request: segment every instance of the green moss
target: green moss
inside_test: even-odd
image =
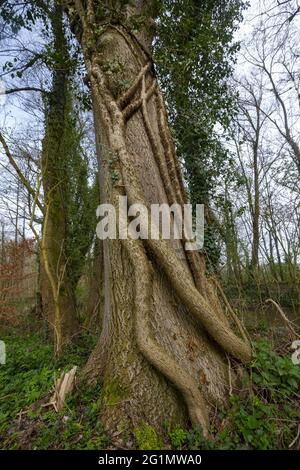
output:
[[[135,429],[134,432],[137,443],[138,448],[141,450],[158,450],[162,449],[163,445],[162,440],[153,427],[152,427],[148,425],[144,424],[138,428]]]
[[[179,427],[177,427],[169,433],[169,435],[171,442],[173,448],[177,449],[181,449],[184,444],[186,444],[187,440],[187,435],[188,435],[186,430]]]
[[[117,381],[118,380],[113,380],[109,382],[106,382],[104,387],[101,392],[101,400],[103,404],[112,406],[117,404],[127,398],[128,398],[129,394],[128,389]]]

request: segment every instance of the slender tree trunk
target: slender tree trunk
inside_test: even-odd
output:
[[[54,67],[52,91],[49,96],[48,108],[46,115],[45,136],[43,141],[42,156],[42,173],[45,203],[45,212],[41,245],[40,258],[42,263],[41,274],[42,293],[44,314],[54,334],[55,344],[55,352],[60,355],[65,346],[72,341],[73,337],[78,331],[78,322],[76,316],[76,302],[74,288],[68,276],[68,260],[66,253],[67,208],[64,193],[66,182],[66,175],[64,169],[65,156],[64,134],[68,105],[69,86],[68,53],[62,17],[62,6],[57,2],[52,18],[52,25],[54,37],[54,45],[56,53],[56,62]]]
[[[18,238],[19,232],[18,234],[19,222],[19,212],[20,206],[19,208],[20,202],[20,191],[21,187],[20,182],[18,179],[17,186],[17,192],[16,207],[15,226],[15,244],[17,245],[19,236]]]
[[[88,293],[87,300],[87,305],[85,310],[86,314],[85,323],[89,329],[95,328],[98,331],[101,327],[101,323],[103,314],[104,298],[103,273],[103,244],[98,238],[95,240],[95,244],[92,257],[90,264],[90,271],[88,274],[88,284],[87,289]]]
[[[1,223],[1,264],[4,264],[5,260],[5,228],[4,223]]]
[[[127,429],[134,429],[145,422],[159,430],[166,421],[172,424],[186,424],[189,420],[202,427],[204,434],[209,434],[209,415],[217,402],[224,402],[228,395],[228,370],[227,353],[241,361],[250,360],[251,351],[247,340],[235,334],[224,315],[217,297],[205,277],[203,261],[197,253],[184,251],[182,243],[178,241],[148,240],[104,240],[104,280],[105,302],[102,333],[98,344],[85,367],[86,377],[103,380],[101,421],[116,441]],[[86,10],[79,8],[76,1],[72,6],[78,12],[77,17],[69,10],[72,24],[76,28],[83,47],[93,101],[101,180],[100,185],[102,202],[113,203],[117,211],[118,196],[127,195],[129,204],[142,203],[148,206],[153,203],[185,203],[186,197],[169,129],[163,100],[154,73],[150,51],[152,35],[151,1],[137,1],[123,12],[129,25],[133,15],[145,15],[148,19],[137,36],[121,23],[111,24],[109,18],[97,16],[92,2],[88,0]],[[78,30],[78,16],[81,20],[81,31]]]
[[[254,199],[252,221],[252,247],[251,268],[253,273],[257,269],[259,262],[259,249],[260,233],[259,229],[260,211],[260,192],[259,179],[258,156],[259,132],[260,131],[259,122],[258,120],[257,129],[258,127],[257,136],[253,148],[253,161],[254,183]]]

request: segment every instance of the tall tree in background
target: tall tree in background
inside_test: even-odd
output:
[[[68,137],[67,127],[70,123],[70,60],[64,31],[61,5],[57,3],[51,21],[54,39],[54,48],[53,79],[52,90],[48,97],[45,128],[45,136],[43,141],[42,158],[42,177],[45,200],[45,213],[42,230],[41,253],[42,265],[45,272],[46,290],[42,288],[43,309],[50,324],[54,327],[55,346],[58,353],[63,349],[63,343],[68,343],[77,332],[79,327],[76,316],[76,305],[75,294],[68,275],[69,270],[66,249],[67,211],[65,196],[67,154]],[[50,295],[47,306],[46,300],[48,290]]]
[[[205,253],[209,268],[216,267],[220,254],[218,239],[221,235],[214,217],[209,209],[216,201],[215,197],[218,187],[218,179],[226,173],[229,161],[229,155],[224,145],[224,136],[235,109],[236,97],[229,84],[239,44],[233,41],[235,31],[237,30],[245,2],[238,0],[205,0],[200,2],[193,0],[166,0],[163,14],[159,17],[158,30],[159,36],[155,46],[155,57],[159,74],[170,112],[171,125],[178,148],[178,153],[184,167],[192,204],[204,204],[207,208],[206,214]]]
[[[255,87],[250,83],[245,81],[239,85],[241,90],[239,102],[240,108],[240,115],[238,120],[238,124],[240,133],[236,138],[237,154],[247,190],[248,201],[251,218],[251,231],[252,235],[251,246],[251,259],[249,268],[253,275],[259,266],[260,227],[261,205],[261,185],[262,175],[261,166],[262,168],[261,159],[262,147],[261,142],[263,134],[266,118],[261,109],[263,97],[263,86],[261,74],[256,79]],[[240,140],[248,145],[250,157],[250,166],[252,170],[252,177],[253,183],[248,179],[243,161],[240,153],[239,144]]]
[[[37,55],[43,60],[51,74],[51,90],[43,94],[45,111],[45,130],[42,144],[41,161],[39,167],[41,188],[31,192],[33,206],[41,208],[43,212],[42,232],[40,241],[41,279],[41,296],[44,316],[54,332],[55,352],[59,355],[78,331],[79,325],[77,317],[76,290],[79,279],[82,274],[87,252],[91,245],[95,228],[95,212],[98,201],[98,187],[89,176],[89,163],[81,144],[85,133],[80,127],[80,113],[75,109],[74,98],[76,86],[74,71],[77,63],[69,52],[70,46],[67,39],[67,34],[63,19],[63,11],[61,2],[51,2],[47,4],[42,1],[36,4],[29,2],[25,5],[12,4],[5,2],[1,15],[11,25],[11,29],[18,31],[21,27],[30,30],[37,19],[41,19],[47,42],[44,50]],[[24,176],[21,180],[26,187],[28,182]],[[35,63],[34,58],[29,63]],[[20,91],[17,86],[15,92]],[[23,174],[19,171],[18,176]],[[38,239],[39,235],[35,232]]]
[[[201,426],[205,435],[209,434],[209,414],[216,401],[225,401],[228,393],[227,353],[243,363],[251,358],[251,348],[237,319],[235,333],[224,313],[215,293],[205,276],[204,266],[198,252],[185,251],[184,244],[177,240],[169,241],[148,239],[134,240],[104,240],[105,308],[101,338],[84,371],[90,379],[103,379],[102,399],[104,404],[102,411],[102,421],[109,432],[118,436],[126,429],[131,429],[145,422],[160,429],[165,421],[182,425],[189,416],[193,423]],[[82,45],[92,94],[100,169],[100,185],[102,202],[111,203],[118,209],[118,196],[127,195],[129,204],[140,203],[148,206],[152,203],[184,204],[187,200],[180,170],[169,128],[164,101],[155,77],[151,52],[156,18],[162,5],[156,1],[90,1],[65,1],[71,24]],[[145,213],[141,218],[141,226],[145,228],[147,220]]]
[[[68,50],[69,46],[63,22],[63,12],[61,3],[56,1],[51,19],[53,38],[53,70],[52,89],[48,96],[48,100],[42,154],[42,175],[45,203],[45,212],[41,248],[41,252],[44,268],[51,287],[50,316],[49,320],[54,327],[56,350],[59,354],[78,331],[79,326],[76,314],[76,289],[85,261],[85,256],[92,242],[97,198],[94,192],[90,190],[88,179],[88,165],[84,157],[80,142],[81,137],[77,128],[76,115],[74,110],[71,78],[74,65]]]

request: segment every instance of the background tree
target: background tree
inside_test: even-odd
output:
[[[44,213],[40,247],[40,258],[42,262],[41,277],[41,289],[43,313],[54,333],[56,353],[60,353],[78,331],[79,326],[77,317],[76,290],[86,259],[87,252],[91,245],[95,226],[95,210],[98,199],[94,175],[90,175],[90,162],[81,144],[84,138],[85,130],[79,111],[75,109],[75,72],[77,63],[70,54],[66,28],[64,24],[62,7],[59,1],[47,5],[41,2],[35,6],[30,2],[19,7],[6,2],[2,17],[10,20],[12,28],[18,30],[22,28],[31,29],[32,24],[40,18],[43,22],[44,28],[42,32],[46,39],[45,49],[36,54],[32,53],[34,58],[24,67],[13,60],[12,64],[6,63],[4,67],[14,79],[12,67],[16,67],[16,74],[23,75],[24,69],[29,70],[38,59],[44,61],[52,76],[50,91],[44,92],[45,130],[40,159],[37,164],[39,175],[39,190],[31,189],[31,203]],[[28,182],[22,172],[17,172],[26,186]],[[12,86],[11,90],[15,93],[24,90],[19,87]],[[35,235],[39,238],[38,233],[32,224]],[[15,161],[10,153],[10,163]],[[25,91],[33,89],[27,86]]]

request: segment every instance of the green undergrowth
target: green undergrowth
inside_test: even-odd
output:
[[[114,402],[114,394],[109,398],[109,391],[98,386],[91,388],[82,385],[77,387],[67,401],[64,410],[57,414],[52,407],[42,406],[50,399],[54,381],[60,374],[62,370],[68,370],[75,365],[82,367],[95,343],[95,338],[85,334],[69,349],[61,360],[54,361],[52,346],[40,332],[30,332],[19,330],[13,330],[0,335],[0,339],[6,341],[7,351],[7,365],[0,365],[0,449],[103,449],[110,448],[110,443],[102,429],[99,415],[102,407]],[[199,428],[185,429],[178,427],[170,429],[166,423],[164,432],[159,436],[152,427],[145,423],[131,431],[136,447],[143,450],[168,448],[179,449],[288,449],[292,442],[292,448],[299,447],[299,440],[294,442],[300,421],[300,365],[293,365],[291,358],[291,351],[276,352],[267,339],[257,339],[254,344],[253,360],[244,374],[238,389],[233,389],[229,405],[226,409],[220,409],[211,421],[211,439],[205,439]]]
[[[300,418],[300,365],[294,365],[290,354],[283,356],[274,351],[269,341],[265,339],[259,339],[253,344],[254,350],[253,359],[242,381],[241,389],[230,397],[230,406],[225,410],[219,411],[217,418],[211,430],[214,439],[208,440],[204,438],[200,429],[185,430],[180,428],[173,429],[169,434],[173,448],[180,449],[255,449],[261,450],[276,449],[288,449],[293,442],[292,448],[299,448],[299,440],[295,442]]]
[[[54,360],[52,344],[40,333],[24,332],[20,329],[13,329],[8,332],[2,333],[0,339],[6,342],[7,357],[5,365],[0,365],[0,448],[8,448],[12,449],[25,448],[39,449],[98,448],[104,445],[105,439],[98,427],[97,416],[99,389],[85,389],[84,393],[78,387],[67,402],[65,408],[61,413],[56,413],[52,406],[43,406],[51,397],[55,378],[58,378],[63,370],[70,370],[74,365],[81,366],[85,363],[89,354],[95,343],[95,338],[86,334],[81,336],[72,347],[68,348],[62,359]]]

